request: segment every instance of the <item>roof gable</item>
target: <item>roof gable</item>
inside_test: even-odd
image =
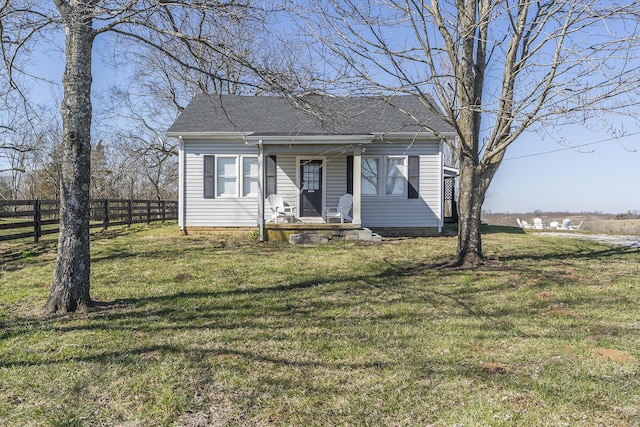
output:
[[[311,95],[296,99],[281,97],[259,96],[211,95],[196,95],[168,130],[169,135],[178,135],[186,133],[233,133],[237,132],[257,136],[361,135],[424,131],[428,128],[441,133],[448,133],[452,131],[451,127],[428,108],[416,97],[408,95],[385,98],[379,97],[333,97],[317,95]]]

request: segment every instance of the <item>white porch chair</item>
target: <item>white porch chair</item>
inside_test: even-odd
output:
[[[328,224],[333,219],[339,219],[341,224],[346,221],[352,221],[352,217],[348,215],[351,210],[353,203],[353,196],[350,194],[345,194],[339,198],[338,207],[327,207],[326,212],[325,219]]]
[[[534,228],[537,229],[544,229],[545,227],[543,224],[542,219],[540,218],[534,218],[533,222],[534,224]]]
[[[281,196],[277,194],[270,194],[266,199],[266,207],[270,210],[271,214],[271,218],[266,222],[272,222],[277,223],[281,220],[289,222],[295,218],[294,207],[286,204]]]

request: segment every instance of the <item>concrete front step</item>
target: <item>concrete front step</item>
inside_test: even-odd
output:
[[[380,242],[382,241],[382,237],[376,233],[373,233],[369,228],[364,228],[360,230],[354,230],[350,233],[344,236],[348,240],[356,240],[363,241]]]
[[[382,237],[367,228],[358,230],[357,229],[344,231],[341,236],[347,240],[353,240],[373,242],[382,242]],[[294,244],[313,244],[326,243],[329,239],[327,235],[315,233],[298,233],[289,235],[289,243]]]

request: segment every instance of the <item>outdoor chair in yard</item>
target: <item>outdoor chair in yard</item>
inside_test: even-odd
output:
[[[528,224],[528,222],[524,220],[520,220],[519,218],[516,218],[516,220],[518,224],[521,228],[528,228],[532,227]]]
[[[266,222],[272,222],[277,223],[281,221],[279,220],[290,222],[295,218],[294,209],[293,207],[286,204],[281,196],[277,194],[272,194],[267,197],[266,202],[267,208],[271,211],[272,217]]]
[[[576,232],[580,228],[584,221],[582,221],[576,226],[570,226],[571,231],[572,230],[576,230]]]
[[[353,198],[351,194],[345,194],[339,198],[338,207],[328,207],[326,210],[326,222],[329,223],[333,219],[339,219],[341,224],[346,221],[352,221],[352,217],[348,215],[352,207],[353,202]]]
[[[570,230],[571,228],[571,219],[569,218],[565,218],[562,222],[562,223],[558,228],[562,230]]]
[[[541,218],[534,218],[533,222],[534,224],[534,228],[537,229],[542,229],[546,228],[544,226]]]

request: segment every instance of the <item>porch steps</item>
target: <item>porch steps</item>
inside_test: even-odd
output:
[[[364,228],[359,230],[352,230],[345,232],[344,237],[347,240],[354,240],[375,242],[377,243],[382,242],[382,238],[379,234],[372,232],[369,228]]]
[[[374,242],[378,243],[382,241],[382,237],[378,234],[373,232],[367,228],[361,229],[345,230],[339,235],[335,235],[332,237],[340,237],[346,240],[352,240]],[[296,244],[309,244],[307,243],[315,244],[328,242],[331,238],[327,235],[322,233],[294,233],[289,236],[289,243]]]

